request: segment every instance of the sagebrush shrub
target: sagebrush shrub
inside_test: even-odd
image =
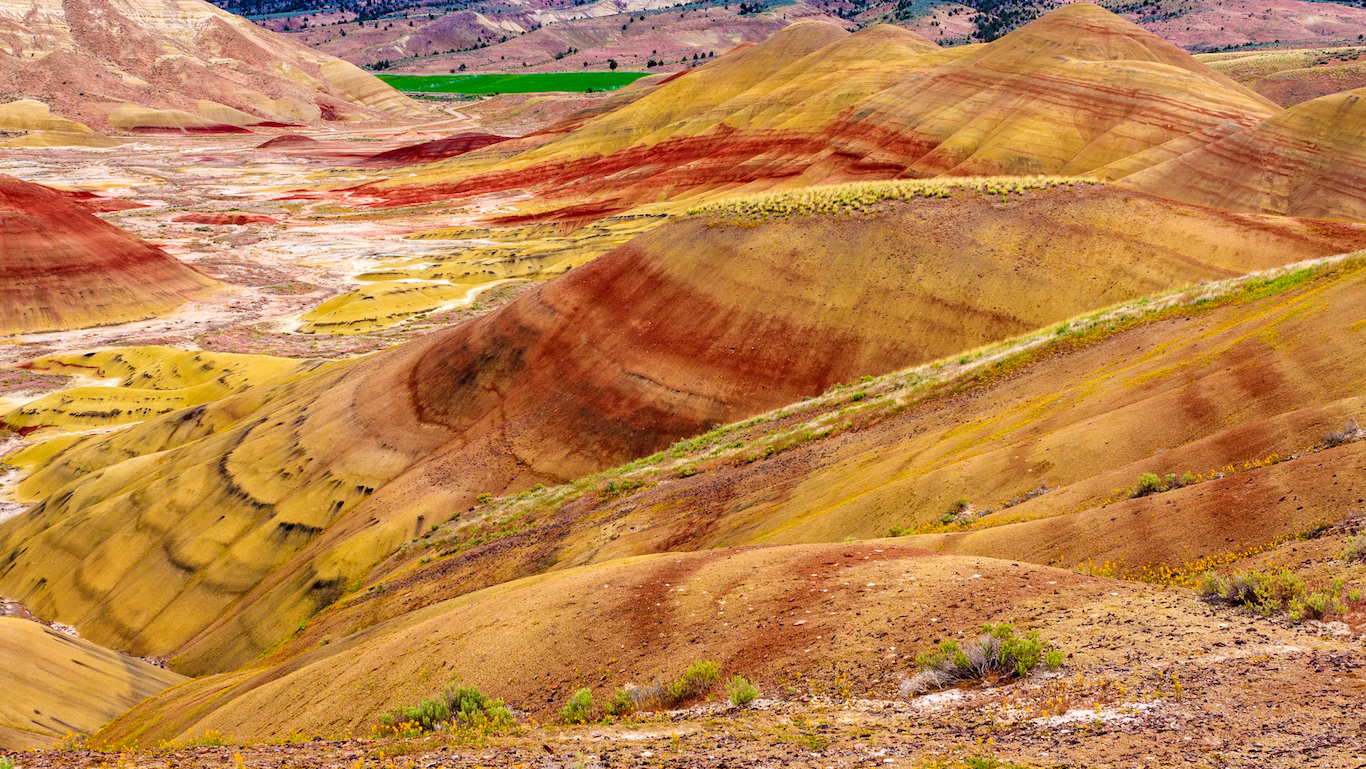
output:
[[[719,679],[720,667],[718,663],[706,660],[700,660],[694,662],[685,673],[668,686],[668,693],[671,699],[676,703],[688,700],[700,696],[710,690]]]
[[[501,699],[488,698],[478,688],[452,685],[446,687],[440,695],[423,701],[415,706],[401,708],[394,713],[382,717],[383,724],[400,730],[421,732],[434,731],[444,725],[460,728],[502,728],[512,725],[516,719]]]
[[[1064,662],[1064,655],[1049,642],[1042,640],[1037,631],[1030,631],[1022,636],[1015,634],[1012,626],[1006,623],[984,624],[978,638],[963,645],[951,639],[944,640],[936,648],[916,656],[921,671],[903,685],[903,694],[916,694],[947,687],[962,681],[994,679],[1002,680],[1025,676],[1041,664],[1050,667],[1058,667]]]
[[[1345,549],[1342,558],[1349,561],[1366,561],[1366,536],[1359,536],[1347,540]]]
[[[1303,580],[1287,569],[1278,573],[1262,572],[1239,572],[1224,576],[1207,571],[1197,584],[1197,593],[1208,602],[1240,607],[1268,617],[1284,612],[1291,621],[1315,620],[1344,613],[1346,608],[1341,600],[1346,586],[1340,581],[1334,581],[1330,587],[1313,589]]]
[[[1140,477],[1134,493],[1134,497],[1141,497],[1157,493],[1161,490],[1162,482],[1161,477],[1153,473],[1144,473]]]
[[[738,706],[746,706],[758,698],[760,691],[754,684],[740,675],[736,675],[727,682],[726,688],[731,704]]]
[[[1322,438],[1323,444],[1327,447],[1332,447],[1344,444],[1352,441],[1358,438],[1361,432],[1355,420],[1349,418],[1341,430],[1331,431],[1324,434]]]
[[[635,711],[637,706],[632,690],[625,688],[618,688],[604,706],[604,711],[611,716],[624,716],[629,715]]]
[[[585,724],[592,720],[593,701],[591,689],[583,688],[574,692],[567,703],[560,712],[561,720],[568,724]]]

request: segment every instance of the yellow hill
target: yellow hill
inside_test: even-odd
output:
[[[1152,167],[1124,176],[1121,184],[1179,200],[1234,210],[1339,219],[1366,220],[1366,88],[1318,98],[1298,105],[1259,124],[1196,147]]]
[[[51,748],[70,733],[92,733],[140,701],[187,680],[179,675],[76,638],[69,637],[37,623],[13,617],[0,617],[0,669],[4,670],[4,696],[0,698],[0,750]]]
[[[0,527],[0,549],[19,554],[0,574],[0,588],[41,614],[74,624],[92,639],[145,654],[177,654],[183,670],[206,672],[238,667],[358,586],[401,546],[474,505],[477,497],[570,480],[659,450],[680,438],[824,391],[833,384],[920,363],[1142,294],[1366,245],[1361,227],[1221,213],[1099,185],[990,179],[834,188],[720,206],[652,231],[469,325],[271,387],[253,388],[193,410],[174,413],[62,450],[20,485],[20,494],[40,505]],[[509,558],[502,578],[524,572],[528,565]],[[778,219],[757,225],[749,211],[754,207]],[[839,209],[825,214],[804,205],[813,200]]]
[[[611,209],[682,196],[870,178],[1011,174],[1082,174],[1159,145],[1224,124],[1251,125],[1280,111],[1279,107],[1144,30],[1096,6],[1073,3],[989,44],[941,50],[913,33],[878,26],[852,35],[815,21],[798,24],[766,41],[650,87],[643,94],[587,121],[575,118],[573,131],[546,130],[540,143],[508,158],[508,147],[470,153],[367,191],[404,203],[528,186],[557,199],[595,198]]]

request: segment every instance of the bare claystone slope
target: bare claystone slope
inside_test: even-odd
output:
[[[385,353],[136,425],[117,435],[85,439],[54,457],[21,484],[19,493],[41,505],[0,527],[0,588],[38,612],[76,625],[91,638],[142,654],[178,655],[181,669],[206,672],[236,668],[355,587],[404,543],[474,504],[478,496],[561,482],[657,451],[677,439],[818,393],[835,383],[905,367],[1195,278],[1213,279],[1366,245],[1361,227],[1224,214],[1101,186],[1050,182],[1001,198],[969,180],[946,199],[917,197],[866,217],[827,215],[782,220],[758,227],[694,217],[656,230],[466,326],[429,336]],[[1018,291],[1020,276],[1057,290]],[[527,567],[509,560],[504,578]]]
[[[852,34],[821,21],[796,23],[757,46],[738,49],[714,62],[655,84],[636,99],[560,135],[553,127],[529,139],[523,152],[508,158],[506,148],[468,155],[362,191],[400,204],[528,187],[552,198],[594,198],[615,209],[667,197],[857,180],[953,175],[1082,174],[1151,148],[1225,124],[1248,126],[1281,112],[1279,107],[1139,27],[1094,5],[1076,4],[1057,10],[989,44],[942,50],[915,33],[883,25]]]
[[[136,320],[163,314],[218,287],[217,282],[146,242],[103,221],[57,190],[7,177],[0,177],[0,306],[0,334],[6,334],[74,328]]]
[[[200,0],[42,0],[38,2],[0,1],[0,91],[46,102],[61,117],[96,128],[141,131],[221,132],[256,124],[301,124],[323,120],[408,119],[425,114],[416,104],[352,64],[304,47]]]

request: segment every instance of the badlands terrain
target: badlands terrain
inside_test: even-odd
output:
[[[863,18],[857,6],[785,6],[709,56],[608,93],[508,95],[446,102],[408,99],[316,39],[313,49],[199,1],[91,0],[5,8],[0,160],[0,686],[0,767],[463,766],[1347,767],[1366,761],[1366,532],[1366,110],[1341,47],[1193,54],[1124,16],[1091,4],[1013,10],[1015,23],[968,46]],[[580,5],[540,29],[612,16]]]

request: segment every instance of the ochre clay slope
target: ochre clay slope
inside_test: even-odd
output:
[[[429,697],[453,678],[504,698],[524,715],[541,720],[553,717],[573,689],[591,686],[601,702],[615,688],[631,683],[644,687],[673,680],[694,660],[716,660],[727,674],[741,673],[774,693],[801,680],[833,685],[840,679],[860,696],[893,697],[915,654],[946,633],[977,629],[982,622],[1028,622],[1047,603],[1049,616],[1094,606],[1115,594],[1134,596],[1153,589],[1008,561],[944,556],[888,542],[715,550],[630,559],[515,581],[428,608],[379,627],[333,636],[328,643],[282,665],[202,678],[137,707],[94,738],[99,744],[151,746],[162,740],[184,740],[212,730],[242,740],[280,739],[297,732],[306,736],[369,736],[384,713]]]
[[[1123,185],[1184,201],[1234,210],[1330,219],[1366,220],[1366,88],[1317,98],[1296,106],[1268,120],[1122,178]]]
[[[407,119],[425,114],[416,104],[353,65],[305,47],[200,0],[41,0],[34,2],[7,0],[0,2],[0,84],[5,92],[37,97],[56,107],[60,117],[88,126],[134,130],[195,132],[242,131],[249,125],[288,125],[326,120]]]
[[[369,575],[370,587],[338,603],[275,654],[278,661],[305,652],[324,638],[376,625],[469,590],[529,574],[647,553],[692,551],[747,543],[828,542],[924,531],[896,542],[1035,563],[1106,564],[1119,573],[1190,575],[1360,510],[1366,431],[1352,432],[1343,446],[1324,442],[1366,406],[1357,383],[1366,375],[1366,345],[1360,331],[1360,304],[1366,294],[1366,264],[1357,253],[1355,261],[1249,282],[1231,291],[1212,285],[1149,299],[928,366],[835,388],[826,394],[681,442],[658,454],[568,485],[493,500],[427,533]],[[1180,488],[1140,497],[1134,491],[1143,473],[1171,476]]]
[[[1366,63],[1360,60],[1366,49],[1363,45],[1342,47],[1228,52],[1198,55],[1199,60],[1283,106],[1288,107],[1326,95],[1366,87]]]
[[[162,251],[102,220],[60,191],[7,177],[0,177],[0,277],[0,335],[119,323],[163,314],[217,287],[217,283]]]
[[[385,167],[390,166],[417,165],[435,162],[458,156],[477,149],[508,140],[510,137],[484,133],[464,133],[444,138],[399,148],[376,154],[367,159],[366,165]]]
[[[16,617],[0,616],[0,667],[5,673],[5,693],[0,699],[0,750],[51,748],[70,733],[91,733],[134,705],[187,679],[174,673],[60,633],[41,624]]]
[[[797,23],[769,40],[647,88],[648,92],[561,135],[551,127],[539,136],[551,138],[514,155],[475,152],[365,191],[401,202],[527,188],[552,197],[596,197],[623,206],[681,196],[851,180],[946,175],[1081,174],[1158,145],[1225,124],[1248,126],[1280,112],[1279,107],[1140,28],[1096,6],[1077,4],[1058,10],[990,44],[941,50],[913,32],[878,26],[853,34],[819,22]]]
[[[986,180],[834,188],[836,202],[867,196],[865,207],[832,214],[800,213],[801,195],[757,200],[764,207],[790,203],[795,214],[761,225],[744,219],[742,203],[710,209],[642,236],[473,323],[367,358],[138,424],[112,436],[91,436],[59,453],[21,484],[19,493],[41,505],[0,527],[0,588],[41,615],[77,625],[88,638],[143,654],[177,654],[181,669],[205,673],[240,666],[359,584],[400,546],[475,504],[477,497],[565,481],[649,454],[683,437],[821,392],[834,383],[887,372],[1036,328],[1085,310],[1165,288],[1365,246],[1362,227],[1213,212],[1100,185]],[[503,580],[578,556],[551,552],[532,565],[512,557],[495,570]],[[454,587],[489,584],[481,574]]]

